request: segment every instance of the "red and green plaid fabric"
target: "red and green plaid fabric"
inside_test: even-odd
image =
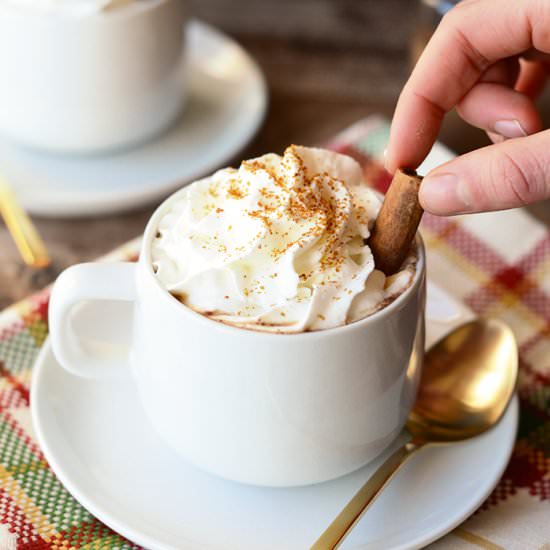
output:
[[[521,414],[519,434],[511,462],[496,489],[476,513],[459,528],[431,546],[435,549],[475,548],[517,550],[550,550],[550,232],[522,210],[444,219],[426,215],[421,226],[428,250],[428,271],[431,279],[478,314],[499,317],[513,328],[520,347],[521,373],[519,387]],[[103,525],[74,500],[55,477],[36,442],[31,425],[29,406],[29,385],[34,361],[47,335],[48,290],[46,290],[0,313],[0,550],[132,549],[137,547]],[[389,182],[389,177],[380,166],[379,159],[388,137],[388,125],[377,119],[365,119],[334,138],[329,147],[352,156],[364,167],[366,179],[382,191]],[[135,241],[111,254],[110,258],[129,258],[136,254],[139,242]]]

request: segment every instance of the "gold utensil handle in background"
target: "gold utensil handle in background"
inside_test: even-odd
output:
[[[25,263],[30,266],[38,268],[42,268],[48,266],[51,262],[50,258],[44,243],[32,222],[26,213],[18,203],[15,196],[5,181],[0,178],[0,214],[4,220],[9,231],[12,236],[19,251]]]
[[[332,550],[338,548],[353,528],[403,463],[423,445],[410,442],[402,446],[389,456],[361,488],[311,547],[310,550]]]

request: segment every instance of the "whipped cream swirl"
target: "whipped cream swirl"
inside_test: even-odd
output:
[[[379,196],[363,182],[361,167],[350,157],[320,149],[289,146],[283,156],[268,154],[253,160],[243,162],[238,170],[226,168],[183,189],[160,221],[157,235],[152,244],[152,259],[156,275],[166,289],[191,308],[212,318],[245,328],[283,332],[300,332],[340,326],[364,317],[381,307],[410,284],[414,271],[413,259],[409,259],[401,272],[387,279],[381,271],[376,270],[370,248],[365,244],[381,204]]]

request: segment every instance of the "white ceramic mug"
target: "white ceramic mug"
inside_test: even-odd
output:
[[[2,78],[0,89],[0,132],[21,144],[60,152],[87,153],[115,149],[145,140],[167,127],[180,113],[184,100],[183,55],[183,37],[186,15],[183,0],[141,0],[109,11],[79,16],[58,11],[42,12],[14,5],[6,1],[0,2],[0,74]]]
[[[177,192],[155,211],[145,231],[139,263],[92,263],[73,266],[61,274],[54,286],[50,302],[50,328],[53,351],[63,367],[77,375],[93,378],[132,373],[149,420],[169,445],[195,465],[226,478],[253,484],[273,486],[303,485],[331,479],[357,469],[380,454],[399,433],[414,402],[424,350],[425,261],[423,245],[418,238],[418,262],[413,284],[388,306],[363,320],[341,327],[297,334],[275,334],[238,328],[214,321],[184,306],[161,286],[152,269],[151,246],[160,219],[179,196]],[[93,357],[85,352],[71,326],[71,311],[81,300],[126,300],[134,303],[133,341],[127,357]]]

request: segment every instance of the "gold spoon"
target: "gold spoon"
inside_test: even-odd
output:
[[[4,220],[25,263],[31,267],[41,269],[49,266],[51,262],[49,255],[44,243],[32,222],[26,213],[18,203],[15,196],[4,180],[0,178],[0,215]]]
[[[426,355],[416,403],[408,419],[406,426],[411,435],[411,440],[389,456],[357,493],[313,545],[310,550],[330,550],[338,547],[403,463],[420,449],[429,444],[454,442],[474,437],[486,431],[497,423],[503,415],[515,391],[518,369],[517,345],[512,332],[504,323],[494,319],[479,319],[460,326],[433,346]]]

